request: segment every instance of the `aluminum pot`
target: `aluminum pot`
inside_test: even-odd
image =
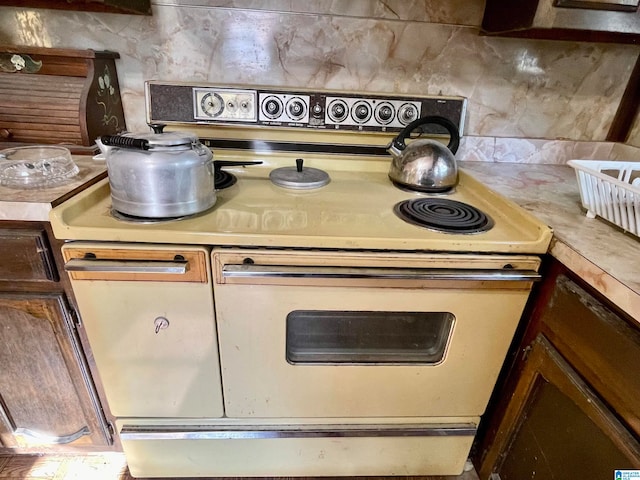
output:
[[[213,154],[209,149],[200,143],[196,135],[185,132],[170,132],[166,133],[128,134],[113,136],[102,136],[97,143],[105,155],[111,192],[112,208],[124,214],[140,217],[158,218],[177,217],[198,213],[212,207],[216,201]]]
[[[389,177],[395,184],[408,189],[434,193],[448,191],[458,184],[458,173],[457,164],[454,156],[458,148],[460,138],[458,129],[450,120],[439,116],[425,116],[414,121],[407,125],[389,145],[386,149],[393,157],[389,172]],[[414,130],[422,125],[435,124],[444,127],[451,137],[447,146],[437,141],[428,139],[416,139],[406,146],[405,141]]]

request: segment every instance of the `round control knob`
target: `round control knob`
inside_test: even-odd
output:
[[[244,99],[240,101],[240,110],[245,113],[246,113],[250,112],[252,107],[251,102],[252,101]]]
[[[202,98],[201,103],[201,108],[204,114],[210,117],[218,117],[224,110],[225,104],[221,96],[214,92],[205,94]]]
[[[314,117],[319,118],[320,118],[323,112],[323,106],[318,103],[316,103],[312,108],[312,113]]]
[[[383,103],[378,104],[375,110],[375,118],[377,122],[383,125],[387,125],[393,120],[395,112],[394,107],[390,103],[386,102],[381,102]]]
[[[328,115],[331,120],[337,123],[342,122],[346,118],[348,114],[348,110],[347,106],[345,102],[341,100],[335,100],[329,105]]]
[[[398,114],[398,119],[402,125],[406,125],[417,119],[418,115],[417,109],[414,105],[410,104],[405,104],[400,107]]]
[[[279,118],[283,111],[283,107],[282,102],[278,97],[270,96],[264,101],[263,106],[263,112],[268,118],[273,119]]]
[[[294,120],[300,120],[304,117],[306,110],[306,106],[302,99],[296,97],[288,101],[287,106],[287,110],[290,118]]]
[[[353,105],[352,110],[352,119],[358,123],[364,123],[370,119],[371,115],[371,109],[370,105],[366,102],[362,101],[358,101]]]

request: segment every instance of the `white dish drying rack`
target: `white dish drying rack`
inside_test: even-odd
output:
[[[640,162],[585,160],[569,160],[568,165],[575,168],[583,207],[588,210],[586,216],[593,219],[597,215],[631,233],[640,237]]]

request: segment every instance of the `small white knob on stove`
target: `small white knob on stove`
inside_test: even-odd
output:
[[[158,334],[160,330],[163,330],[168,328],[170,323],[168,319],[164,317],[160,316],[156,318],[155,317],[154,323],[155,329],[155,333]]]

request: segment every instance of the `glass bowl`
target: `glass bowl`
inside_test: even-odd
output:
[[[54,187],[65,183],[78,174],[79,169],[72,159],[70,151],[66,148],[57,146],[27,146],[6,149],[0,151],[0,185],[16,188],[33,188]]]

